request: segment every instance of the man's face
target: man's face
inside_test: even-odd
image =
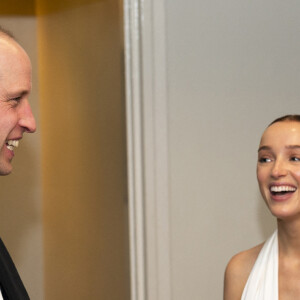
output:
[[[34,132],[36,128],[35,121],[28,101],[28,97],[31,90],[31,66],[29,58],[23,49],[15,42],[11,39],[0,37],[0,175],[8,175],[12,170],[11,162],[14,155],[14,147],[16,147],[24,132]]]

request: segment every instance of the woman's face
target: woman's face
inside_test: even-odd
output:
[[[275,123],[266,129],[262,136],[258,152],[257,173],[257,177],[261,193],[272,214],[280,219],[290,219],[300,216],[300,122],[290,121],[284,121]]]

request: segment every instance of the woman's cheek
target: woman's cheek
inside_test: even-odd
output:
[[[300,166],[298,167],[297,168],[293,170],[294,175],[297,179],[298,183],[300,183]]]

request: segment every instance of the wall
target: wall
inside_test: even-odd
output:
[[[169,114],[169,123],[170,204],[172,300],[190,299],[221,299],[222,295],[224,269],[231,256],[240,251],[262,242],[274,229],[276,223],[266,210],[259,194],[255,174],[257,150],[261,133],[271,120],[287,113],[300,113],[299,93],[300,43],[298,36],[300,6],[299,2],[265,1],[244,1],[198,0],[187,2],[180,0],[166,0],[167,77]]]
[[[127,226],[126,151],[122,68],[121,19],[118,1],[63,1],[64,5],[59,1],[52,2],[40,0],[37,7],[38,15],[38,22],[41,110],[43,178],[44,223],[45,299],[129,299],[128,241]]]

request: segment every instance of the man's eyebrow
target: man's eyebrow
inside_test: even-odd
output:
[[[29,91],[27,90],[20,90],[22,91],[17,91],[10,93],[9,98],[21,97],[25,96],[29,94]]]
[[[30,92],[27,90],[23,90],[19,92],[19,95],[22,96],[27,94]]]

